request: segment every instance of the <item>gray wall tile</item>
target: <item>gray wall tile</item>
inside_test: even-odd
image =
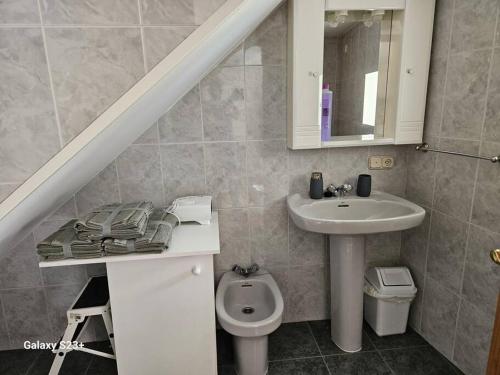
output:
[[[456,333],[455,348],[453,358],[462,370],[467,374],[486,374],[486,369],[488,361],[488,357],[491,341],[491,334],[493,329],[494,315],[484,313],[471,304],[462,299],[460,307]]]
[[[140,0],[143,22],[144,24],[165,25],[195,25],[194,0]]]
[[[121,199],[124,202],[128,202],[142,200],[151,200],[155,206],[162,206],[164,203],[164,198],[162,182],[162,176],[159,147],[155,145],[132,145],[123,153],[116,160]]]
[[[330,291],[328,266],[318,265],[309,266],[290,267],[289,272],[288,295],[287,299],[288,303],[286,314],[288,321],[318,320],[329,318],[329,299]]]
[[[246,170],[245,162],[246,160],[246,147],[244,143],[234,142],[229,142],[225,143],[208,143],[204,145],[206,172],[207,189],[213,196],[215,207],[219,208],[238,207],[242,207],[248,205],[248,196]]]
[[[236,264],[243,266],[249,266],[251,262],[251,253],[249,239],[249,225],[247,209],[227,209],[219,211],[220,239],[220,243],[221,249],[220,254],[214,257],[214,263],[216,271],[223,271],[232,269],[232,266]]]
[[[497,182],[500,181],[500,168],[496,168],[488,161],[480,161],[476,190],[472,213],[472,222],[479,225],[494,231],[499,231],[498,225],[500,218],[500,200],[498,199],[500,192],[500,184]],[[485,143],[484,155],[498,155],[498,144],[490,143]]]
[[[207,189],[205,185],[204,153],[202,144],[190,144],[188,145],[177,145],[161,146],[161,158],[163,174],[163,182],[166,196],[165,203],[169,205],[172,201],[180,196],[202,194],[206,193]]]
[[[432,206],[434,194],[435,180],[434,178],[435,174],[436,161],[437,155],[431,152],[425,153],[420,153],[409,151],[408,158],[408,167],[407,178],[406,197],[414,202],[428,207]]]
[[[288,214],[285,202],[281,201],[265,207],[251,207],[248,209],[251,257],[251,261],[265,267],[272,266],[288,266],[289,261],[288,246]]]
[[[81,216],[88,213],[93,209],[105,204],[116,202],[120,201],[118,182],[115,163],[113,162],[102,171],[90,182],[75,195],[76,200],[78,215]]]
[[[332,180],[332,178],[329,173],[328,149],[323,149],[321,150],[288,150],[289,193],[297,193],[308,194],[311,173],[315,171],[323,172],[323,179],[325,188]]]
[[[284,138],[286,133],[285,72],[284,67],[266,66],[247,66],[245,69],[245,90],[246,110],[247,132],[248,139],[255,139],[259,140],[273,138]]]
[[[40,29],[15,29],[1,28],[0,33],[0,48],[3,52],[0,56],[0,131],[2,142],[0,150],[0,182],[19,183],[28,178],[52,156],[58,151],[60,147],[49,83],[48,72],[43,45],[42,35]]]
[[[93,120],[125,92],[144,74],[144,70],[140,34],[139,29],[129,28],[90,28],[80,29],[47,29],[48,52],[51,65],[54,87],[60,118],[64,141],[68,142],[82,131]]]
[[[40,2],[44,23],[49,24],[62,24],[111,25],[138,24],[139,20],[138,5],[136,0],[93,0],[83,1],[61,0],[41,0]]]
[[[363,147],[355,147],[353,148],[333,148],[328,150],[328,173],[329,181],[324,181],[325,189],[328,184],[332,183],[336,186],[344,183],[348,183],[355,187],[357,183],[358,174],[364,174],[369,173],[368,168],[368,162],[369,148]]]
[[[23,342],[28,338],[33,341],[39,340],[44,341],[56,338],[52,331],[47,312],[46,301],[43,288],[32,288],[30,289],[18,289],[1,291],[0,294],[4,307],[6,321],[12,347],[22,347]]]
[[[41,286],[41,280],[40,271],[38,267],[38,258],[35,252],[35,247],[33,237],[31,234],[15,247],[3,252],[0,258],[0,289],[13,288],[21,288]]]
[[[10,342],[7,330],[6,323],[3,312],[3,305],[0,297],[0,350],[6,350],[10,349]]]
[[[163,116],[158,121],[160,140],[161,143],[196,142],[201,142],[203,138],[203,129],[201,115],[201,106],[199,86],[198,84],[179,101]]]
[[[289,219],[289,246],[290,266],[318,265],[327,264],[327,259],[326,236],[319,233],[305,231],[299,228],[293,223],[292,219]]]
[[[144,131],[144,133],[133,143],[136,144],[158,144],[159,142],[158,128],[158,124],[156,121],[151,127]]]
[[[379,190],[400,196],[404,196],[406,192],[407,158],[409,149],[405,146],[378,146],[376,147],[370,147],[369,151],[370,155],[383,155],[392,156],[394,159],[394,165],[392,169],[384,170],[373,170],[368,172],[372,175],[372,190]]]
[[[0,184],[0,202],[1,202],[7,198],[19,185],[15,184]]]
[[[201,81],[201,100],[203,108],[203,116],[202,114],[205,140],[210,141],[245,140],[246,136],[245,107],[244,90],[244,67],[226,67],[224,68],[217,68]]]
[[[48,287],[46,289],[48,312],[49,317],[54,333],[58,337],[62,337],[67,326],[68,322],[66,312],[70,307],[81,290],[84,284],[79,285],[77,284],[71,285],[67,285]]]
[[[40,22],[37,1],[35,0],[3,0],[0,4],[0,23],[7,24],[35,24]]]
[[[491,314],[495,313],[497,295],[500,289],[500,272],[497,265],[492,262],[489,256],[490,251],[500,246],[500,233],[494,233],[473,225],[470,228],[462,292],[465,299]]]
[[[435,201],[434,204],[435,208],[460,220],[467,221],[470,216],[474,186],[474,181],[478,164],[476,159],[462,158],[452,155],[441,154],[437,156]]]
[[[448,358],[452,359],[453,342],[459,303],[459,297],[454,294],[444,287],[438,282],[427,276],[424,296],[424,300],[422,320],[422,332],[425,338]]]
[[[225,0],[194,0],[194,12],[195,24],[200,25],[208,19],[215,11],[219,9],[221,5],[225,3]]]
[[[455,292],[460,292],[461,280],[464,265],[465,255],[465,248],[467,232],[467,224],[464,223],[452,217],[433,211],[432,218],[432,223],[429,246],[427,272],[436,280]]]
[[[426,210],[426,215],[422,224],[419,226],[402,232],[401,260],[402,264],[408,266],[412,272],[416,271],[423,275],[424,275],[426,270],[427,252],[428,240],[430,225],[430,219],[432,211]]]
[[[273,12],[245,41],[245,65],[282,65],[285,63],[286,55],[287,31],[287,8],[285,4]]]
[[[195,30],[195,27],[187,26],[179,26],[175,27],[147,27],[143,29],[144,37],[144,51],[146,58],[148,70],[151,69],[164,58]]]
[[[389,232],[385,233],[371,234],[366,236],[365,249],[366,252],[365,257],[365,267],[384,266],[398,266],[400,263],[401,237],[401,232]]]
[[[273,140],[271,141],[257,141],[247,142],[247,163],[248,184],[249,204],[253,206],[261,206],[281,200],[287,195],[288,191],[287,156],[286,140]]]
[[[493,41],[497,10],[498,4],[498,0],[455,0],[455,7],[451,46],[453,51],[459,51],[490,47]]]
[[[43,282],[45,286],[68,285],[83,285],[88,279],[86,271],[86,267],[83,265],[77,265],[73,266],[58,267],[42,268],[41,270]]]
[[[444,118],[442,126],[442,135],[452,137],[467,139],[480,139],[486,95],[487,80],[491,54],[490,50],[480,51],[466,52],[450,56],[448,67],[445,102],[444,109]]]
[[[498,120],[500,117],[500,48],[496,48],[492,64],[492,69],[489,87],[487,105],[487,109],[484,127],[483,138],[484,140],[489,141],[500,142],[500,128],[498,125]]]

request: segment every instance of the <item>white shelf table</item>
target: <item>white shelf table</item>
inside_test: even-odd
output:
[[[68,259],[53,261],[40,261],[39,267],[58,267],[87,264],[106,263],[118,369],[119,375],[198,374],[217,375],[213,254],[220,254],[218,214],[214,211],[210,225],[202,225],[194,223],[185,223],[174,229],[169,249],[161,253],[119,255],[85,259]]]

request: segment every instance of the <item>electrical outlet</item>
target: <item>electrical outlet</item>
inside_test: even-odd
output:
[[[379,156],[370,156],[368,162],[369,169],[373,170],[378,169],[383,169],[382,160],[383,159]]]
[[[382,156],[382,165],[384,169],[391,169],[394,165],[394,158],[390,156]]]

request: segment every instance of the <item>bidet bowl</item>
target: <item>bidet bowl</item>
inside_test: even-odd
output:
[[[216,295],[216,309],[219,322],[226,331],[235,336],[244,337],[254,337],[267,335],[276,330],[281,325],[284,307],[283,299],[278,286],[272,276],[265,271],[262,270],[257,273],[246,278],[233,272],[226,272],[220,280]]]

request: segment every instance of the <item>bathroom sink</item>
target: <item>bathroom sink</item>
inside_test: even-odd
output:
[[[290,195],[287,200],[290,215],[297,226],[307,231],[329,234],[366,234],[405,230],[419,225],[424,219],[425,213],[424,209],[402,198],[384,192],[372,192],[371,196],[366,198],[351,196],[340,198],[335,197],[316,200],[296,194]]]
[[[341,349],[347,352],[356,352],[361,350],[362,342],[363,310],[363,294],[365,263],[365,234],[399,231],[411,228],[421,224],[425,216],[424,209],[406,200],[390,194],[374,191],[370,197],[365,198],[354,196],[327,198],[316,200],[297,194],[290,195],[287,199],[288,211],[295,224],[303,230],[329,235],[331,298],[331,339]]]

